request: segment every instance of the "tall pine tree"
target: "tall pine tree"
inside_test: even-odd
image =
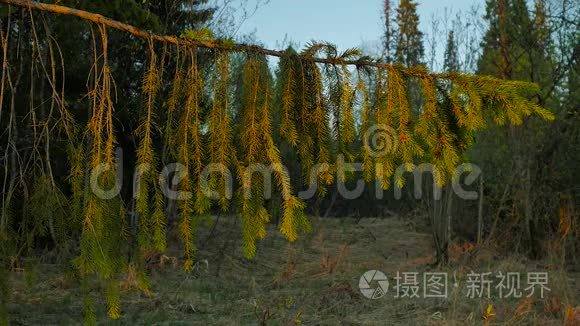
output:
[[[395,45],[392,41],[395,40],[396,34],[395,35],[396,30],[393,25],[394,16],[392,18],[392,12],[393,12],[391,0],[384,0],[383,7],[383,12],[385,27],[383,42],[383,54],[385,62],[392,63],[394,60]]]
[[[539,209],[536,205],[539,192],[533,191],[540,188],[539,174],[541,167],[536,155],[545,144],[546,140],[544,130],[551,128],[546,124],[532,118],[523,120],[521,127],[492,127],[476,136],[477,141],[470,154],[472,160],[486,172],[486,187],[491,191],[491,200],[502,195],[507,189],[511,189],[511,199],[514,204],[507,214],[515,219],[522,217],[521,221],[513,232],[524,236],[527,251],[534,256],[538,254],[538,244],[541,239],[541,231],[540,224],[549,221],[540,221]],[[555,97],[544,91],[552,89],[554,67],[551,53],[550,37],[547,32],[545,7],[542,0],[537,0],[535,16],[531,16],[526,0],[488,0],[486,4],[486,13],[484,17],[489,25],[482,43],[483,53],[478,63],[478,73],[506,79],[522,80],[537,83],[543,91],[533,99],[539,104],[555,108]]]
[[[409,67],[423,64],[424,49],[423,40],[423,34],[419,29],[419,17],[417,13],[417,3],[412,0],[402,0],[397,10],[397,27],[398,25],[397,41],[395,57],[397,63],[402,64]]]
[[[458,56],[457,46],[453,29],[448,34],[447,42],[444,57],[444,70],[447,72],[456,72],[460,70],[460,65],[459,61]]]
[[[418,4],[412,0],[402,0],[398,6],[396,20],[397,30],[396,32],[395,63],[408,67],[418,66],[423,65],[424,53],[423,34],[419,29],[419,17],[417,13],[417,8]],[[409,80],[407,91],[411,110],[414,115],[420,114],[422,110],[423,102],[421,91],[421,87],[417,80]]]

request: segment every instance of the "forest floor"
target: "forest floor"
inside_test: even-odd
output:
[[[483,317],[490,306],[494,316],[489,317],[489,325],[563,325],[566,318],[574,325],[580,324],[580,293],[580,273],[576,270],[565,273],[551,261],[529,261],[522,257],[499,253],[490,248],[473,249],[469,244],[454,244],[451,253],[452,262],[446,267],[433,267],[433,242],[422,218],[313,219],[313,232],[291,244],[284,240],[272,226],[267,238],[259,243],[256,258],[250,262],[241,255],[240,222],[234,217],[221,217],[209,238],[209,227],[199,235],[200,248],[195,272],[185,274],[174,257],[179,257],[179,248],[171,248],[164,257],[154,257],[150,263],[152,288],[151,298],[136,290],[122,292],[122,317],[114,322],[107,318],[103,294],[95,293],[96,311],[99,324],[128,325],[369,325],[484,325]],[[13,272],[10,311],[12,325],[60,325],[81,324],[83,320],[83,300],[77,281],[60,273],[54,265],[37,263],[32,272]],[[490,298],[467,298],[467,273],[472,272],[520,272],[524,286],[526,272],[549,271],[549,291],[543,297],[501,298],[494,289]],[[380,299],[367,299],[359,289],[359,279],[368,270],[377,270],[386,274],[389,282],[388,292]],[[448,274],[448,294],[446,298],[424,298],[423,274],[441,271]],[[396,272],[418,272],[419,298],[395,298]],[[378,283],[372,281],[370,287],[376,287]]]

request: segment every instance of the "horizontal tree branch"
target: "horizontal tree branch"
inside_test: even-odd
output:
[[[254,52],[276,57],[283,57],[288,54],[284,51],[268,49],[256,45],[240,44],[227,44],[218,41],[185,39],[172,35],[162,35],[143,30],[134,26],[108,18],[99,14],[54,4],[41,3],[36,1],[24,0],[0,0],[1,3],[23,8],[77,17],[81,19],[129,33],[138,37],[145,38],[181,46],[191,46],[236,52]],[[353,65],[359,67],[393,68],[395,65],[378,62],[374,60],[346,60],[339,58],[323,58],[306,55],[299,55],[301,59],[317,63],[325,64],[344,65]],[[424,70],[415,68],[405,68],[397,66],[397,69],[407,75],[420,77],[425,75]],[[435,78],[446,78],[449,74],[438,74],[432,73],[431,76]]]

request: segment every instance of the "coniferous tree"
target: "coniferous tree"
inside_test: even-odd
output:
[[[412,0],[402,0],[399,5],[396,18],[397,26],[397,40],[395,56],[395,61],[398,63],[409,67],[423,64],[424,49],[423,40],[423,34],[419,29],[419,17],[417,13],[417,9],[418,3]]]
[[[120,277],[143,263],[149,250],[162,251],[166,248],[164,202],[160,192],[153,189],[161,151],[180,163],[179,197],[177,233],[183,247],[183,268],[189,272],[195,268],[195,234],[202,217],[212,209],[209,195],[226,211],[232,202],[228,185],[231,168],[237,175],[237,203],[242,220],[243,252],[250,259],[256,254],[257,240],[264,238],[270,215],[266,208],[267,193],[249,168],[262,165],[273,177],[282,200],[280,231],[290,242],[296,240],[300,232],[311,230],[302,201],[296,196],[274,137],[274,129],[295,150],[304,173],[308,175],[312,168],[320,164],[330,167],[314,176],[321,189],[337,180],[344,181],[347,177],[333,161],[338,157],[363,156],[366,164],[364,174],[367,181],[374,179],[386,190],[392,178],[400,188],[405,181],[394,172],[399,163],[408,170],[416,160],[428,160],[441,171],[434,174],[434,182],[441,186],[447,183],[466,148],[473,132],[484,127],[483,120],[490,114],[499,125],[508,122],[516,124],[533,113],[549,118],[550,114],[523,96],[527,92],[536,92],[533,85],[483,76],[429,73],[425,67],[401,67],[419,62],[423,45],[413,42],[417,51],[405,52],[401,65],[386,65],[361,55],[359,49],[349,49],[340,54],[332,44],[313,42],[299,54],[291,51],[285,53],[213,38],[207,29],[187,30],[180,36],[163,36],[133,31],[125,34],[115,30],[116,23],[94,14],[84,13],[92,18],[90,50],[85,68],[88,72],[88,94],[71,111],[87,104],[90,109],[70,118],[69,107],[64,107],[66,94],[49,97],[58,102],[61,116],[58,125],[68,133],[68,120],[77,127],[77,134],[63,136],[46,128],[46,137],[70,145],[70,171],[61,172],[62,179],[69,177],[75,209],[80,214],[68,226],[62,220],[68,206],[67,197],[54,190],[60,189],[47,168],[59,153],[49,150],[47,140],[41,164],[36,164],[38,145],[37,121],[17,117],[22,130],[26,129],[33,140],[32,161],[30,171],[41,177],[22,175],[22,186],[32,190],[30,197],[21,201],[23,219],[12,219],[7,212],[13,207],[3,201],[0,229],[3,251],[17,236],[30,249],[37,239],[65,224],[68,231],[80,233],[80,252],[74,264],[83,280],[95,275],[106,288],[108,312],[113,319],[120,317]],[[130,159],[150,170],[141,174],[141,185],[134,206],[129,208],[127,195],[107,195],[92,188],[96,179],[108,189],[117,187],[117,159],[114,148],[123,144]],[[356,146],[354,112],[357,94],[362,100],[364,130],[371,121],[396,130],[398,146],[384,155],[375,156],[368,147]],[[52,38],[47,29],[46,43],[40,48],[38,39],[21,28],[9,30],[19,42],[2,45],[14,63],[51,52]],[[136,36],[145,38],[146,50],[138,56],[119,59],[114,56],[128,49],[117,42]],[[127,213],[136,214],[137,255],[127,245]],[[360,70],[376,74],[375,101],[371,104]],[[275,89],[266,55],[280,56],[280,80]],[[425,104],[413,117],[411,90],[420,91]],[[150,285],[144,275],[129,285],[147,293]],[[238,75],[232,73],[232,59],[243,56]],[[94,309],[87,299],[87,323],[94,323]],[[450,92],[437,86],[441,81],[455,85]],[[128,69],[121,83],[115,83],[113,76],[122,72]],[[30,94],[37,79],[45,80],[30,73]],[[117,138],[124,137],[135,139],[134,148]],[[115,85],[124,92],[121,100],[115,99]],[[199,57],[204,54],[210,59],[205,70]],[[204,167],[218,166],[206,179]],[[15,57],[11,54],[24,50],[35,54]],[[100,177],[92,176],[103,164],[107,166]],[[410,38],[399,38],[399,50],[408,42]],[[11,168],[5,154],[2,172]],[[272,119],[274,102],[281,117]],[[32,229],[20,222],[27,219],[35,223]],[[27,148],[22,140],[12,150]],[[16,97],[14,87],[10,85],[12,103]],[[131,80],[140,71],[141,83]],[[35,102],[23,101],[34,111]],[[122,0],[110,3],[116,10]],[[21,61],[30,65],[33,70],[36,62]],[[159,187],[170,182],[161,178]],[[6,143],[15,141],[9,133]],[[144,50],[138,43],[133,51]],[[419,17],[415,15],[415,33]],[[411,32],[411,23],[404,29]],[[348,67],[356,67],[356,74]]]
[[[548,31],[544,1],[537,0],[533,17],[525,0],[487,0],[485,18],[489,26],[482,43],[483,53],[478,63],[478,73],[496,76],[505,79],[515,79],[537,83],[542,91],[532,99],[537,103],[556,109],[559,105],[555,76],[556,68],[554,61],[552,41]],[[540,189],[540,179],[542,168],[537,153],[547,145],[545,133],[553,127],[531,118],[523,120],[521,128],[505,127],[493,127],[478,134],[477,141],[471,151],[470,158],[486,172],[486,187],[490,189],[492,200],[494,195],[500,197],[507,187],[506,181],[512,190],[514,205],[508,215],[524,217],[519,225],[518,234],[523,235],[529,254],[538,255],[538,245],[544,231],[538,226],[549,221],[540,221],[539,206],[536,197],[541,194],[533,189]]]
[[[402,0],[398,6],[396,20],[397,28],[396,37],[397,39],[395,51],[395,63],[408,67],[424,65],[424,53],[423,34],[419,29],[419,17],[417,13],[417,8],[418,4],[413,0]],[[407,84],[407,91],[409,98],[409,104],[411,108],[411,112],[415,115],[419,115],[423,108],[423,99],[420,88],[420,83],[416,80],[410,80]]]
[[[448,34],[447,42],[444,57],[444,71],[449,72],[456,72],[460,70],[460,66],[458,58],[458,54],[456,40],[452,29]]]
[[[453,194],[449,182],[442,191],[443,194],[440,199],[432,198],[428,198],[431,202],[426,206],[432,208],[428,210],[432,226],[432,232],[436,249],[436,254],[437,262],[442,263],[447,263],[449,259],[448,249],[451,244],[452,233],[453,209]],[[450,73],[459,72],[459,65],[456,45],[453,31],[449,31],[446,48],[444,55],[444,71]],[[446,99],[441,106],[443,112],[446,112],[446,116],[449,122],[456,121],[452,117],[453,105],[451,99]],[[461,139],[462,132],[456,132],[461,129],[454,123],[455,134]],[[452,83],[445,83],[444,87],[451,92],[453,88]],[[425,191],[428,192],[433,187],[428,182]],[[467,141],[467,139],[463,139],[459,143]]]
[[[395,46],[394,42],[396,39],[396,30],[394,25],[393,27],[393,21],[394,21],[392,4],[391,0],[384,0],[383,7],[383,17],[385,25],[385,28],[383,40],[383,54],[385,62],[390,63],[394,62]]]

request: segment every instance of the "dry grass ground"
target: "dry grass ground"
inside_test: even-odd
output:
[[[249,261],[242,257],[239,235],[239,225],[234,218],[222,217],[210,238],[203,232],[199,238],[203,246],[198,255],[199,262],[194,273],[186,274],[172,264],[179,255],[178,247],[169,251],[166,257],[154,257],[150,265],[153,293],[151,298],[136,291],[126,291],[123,295],[123,314],[120,320],[112,321],[106,318],[102,294],[95,293],[98,318],[102,324],[141,325],[261,325],[482,325],[484,312],[491,305],[496,316],[490,319],[490,325],[564,325],[566,318],[569,325],[580,325],[580,310],[577,306],[580,290],[578,271],[561,272],[552,261],[528,261],[519,257],[496,253],[492,249],[474,250],[468,245],[455,245],[452,251],[454,262],[447,267],[433,268],[432,236],[416,229],[421,222],[407,218],[373,219],[314,219],[312,233],[289,245],[273,228],[267,239],[261,242],[255,260]],[[12,272],[13,292],[10,306],[12,323],[16,325],[81,324],[83,319],[83,301],[77,281],[58,275],[55,265],[37,264],[32,272]],[[444,271],[456,276],[460,286],[450,287],[448,299],[395,299],[391,288],[384,298],[373,300],[362,297],[358,287],[359,278],[366,270],[381,270],[391,279],[398,272]],[[500,299],[494,292],[491,299],[468,299],[465,295],[465,276],[471,270],[479,272],[490,271],[518,272],[546,271],[550,273],[550,291],[544,299]]]

